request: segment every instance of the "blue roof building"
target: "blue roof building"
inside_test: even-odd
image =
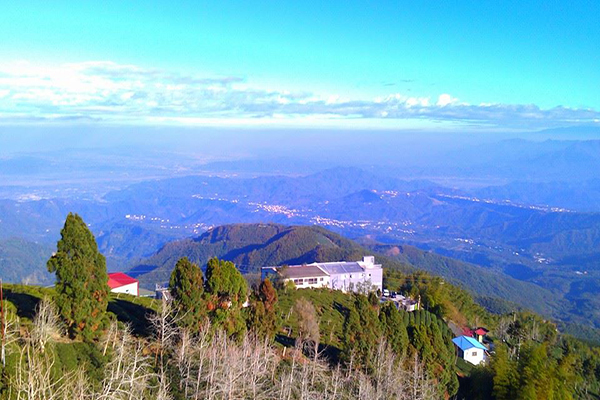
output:
[[[483,362],[487,359],[486,352],[488,349],[481,343],[474,338],[466,336],[460,336],[453,339],[452,341],[455,345],[457,347],[458,355],[465,360],[475,365],[477,365]]]

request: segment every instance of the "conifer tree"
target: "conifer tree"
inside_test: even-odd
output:
[[[212,324],[215,329],[223,328],[229,336],[241,337],[247,327],[241,311],[242,306],[247,298],[247,282],[239,271],[232,262],[217,259],[213,258],[208,262],[206,270],[206,288],[209,311],[209,316]]]
[[[516,398],[518,383],[518,376],[515,367],[509,357],[506,345],[500,344],[496,347],[496,351],[491,365],[494,372],[493,385],[495,398],[498,400],[508,400]]]
[[[47,262],[48,271],[56,273],[57,306],[60,314],[66,324],[69,335],[73,338],[82,339],[89,341],[96,339],[104,328],[108,320],[106,314],[109,289],[105,258],[99,251],[94,237],[80,216],[69,212],[61,233],[61,238],[57,244],[57,251]]]
[[[195,264],[191,263],[187,257],[184,257],[179,260],[171,274],[169,284],[169,289],[174,301],[176,309],[181,317],[180,324],[195,331],[200,328],[206,317],[206,304],[203,298],[204,284],[203,275],[201,269]]]
[[[408,334],[401,315],[395,305],[391,302],[386,302],[381,308],[379,316],[383,333],[385,334],[388,344],[395,353],[395,354],[401,358],[405,355],[408,345]]]
[[[221,260],[217,258],[213,258],[207,263],[206,276],[206,288],[208,293],[221,299],[227,299],[233,303],[244,303],[247,295],[247,282],[239,271],[232,262]]]
[[[356,362],[362,367],[369,371],[371,364],[371,357],[381,336],[381,328],[377,312],[370,304],[366,296],[358,294],[355,297],[354,307],[350,310],[344,326],[344,332],[343,340],[344,342],[343,357],[347,362],[353,356]]]
[[[277,304],[277,293],[274,288],[269,279],[267,277],[259,286],[253,298],[251,306],[249,309],[249,315],[247,321],[248,329],[251,330],[261,338],[267,337],[272,339],[278,330],[280,322],[278,317],[276,308]]]

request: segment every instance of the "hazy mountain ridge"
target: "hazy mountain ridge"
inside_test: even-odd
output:
[[[46,267],[46,263],[52,254],[52,250],[51,246],[28,241],[18,238],[0,239],[0,275],[4,281],[11,282],[23,282],[28,284],[41,285],[47,285],[54,282],[54,276],[47,271]]]
[[[563,181],[539,182],[532,182],[520,180],[499,186],[491,186],[479,189],[473,190],[472,193],[482,198],[504,199],[512,201],[516,203],[546,206],[560,207],[582,212],[592,212],[600,210],[600,179],[591,179],[587,180],[574,182]]]

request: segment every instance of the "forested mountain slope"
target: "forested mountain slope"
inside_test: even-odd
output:
[[[155,283],[166,282],[176,262],[180,257],[187,257],[192,261],[204,266],[209,258],[217,257],[234,262],[243,272],[257,272],[262,266],[346,260],[358,260],[371,251],[339,235],[317,226],[289,226],[274,224],[234,224],[214,228],[194,239],[187,239],[166,244],[161,250],[131,270],[133,274],[138,275],[142,285],[153,289]],[[380,260],[386,267],[406,271],[413,270],[408,265],[385,257]]]
[[[237,224],[217,227],[194,239],[186,239],[169,243],[154,255],[146,259],[131,271],[140,279],[142,285],[152,289],[155,283],[163,283],[167,281],[170,273],[179,258],[186,257],[200,265],[205,265],[209,258],[217,257],[234,262],[243,272],[252,272],[263,266],[346,260],[358,260],[364,255],[377,254],[377,262],[390,269],[404,271],[422,270],[441,276],[479,296],[497,298],[511,301],[546,315],[553,315],[559,306],[551,294],[538,286],[511,278],[493,271],[482,269],[470,264],[439,255],[432,252],[426,252],[411,246],[393,246],[373,244],[362,246],[355,242],[318,226],[289,226],[274,224]]]

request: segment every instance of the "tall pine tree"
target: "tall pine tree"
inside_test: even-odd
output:
[[[494,393],[496,400],[511,400],[516,398],[518,390],[518,373],[515,365],[510,359],[507,348],[504,344],[500,344],[496,347],[496,351],[492,361],[491,366],[494,373],[493,384]]]
[[[93,235],[79,215],[70,213],[67,217],[61,233],[61,238],[57,244],[57,251],[47,262],[48,271],[56,273],[57,305],[61,316],[66,323],[69,335],[73,338],[89,341],[96,339],[106,325],[109,287],[105,258],[99,251]]]

